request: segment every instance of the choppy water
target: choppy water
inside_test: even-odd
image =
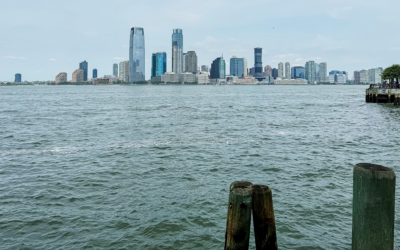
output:
[[[196,249],[223,249],[225,232],[229,183],[238,180],[247,180],[257,184],[269,185],[273,192],[279,249],[351,249],[352,171],[355,163],[366,162],[375,163],[390,167],[400,175],[400,109],[389,105],[365,104],[365,86],[88,86],[0,87],[0,248],[5,249]],[[400,246],[400,186],[397,185],[395,244]],[[254,249],[254,241],[252,237],[250,249]]]

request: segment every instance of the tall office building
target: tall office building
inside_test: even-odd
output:
[[[92,78],[97,78],[97,69],[93,69],[92,76]]]
[[[58,83],[56,84],[63,82],[67,82],[67,74],[66,72],[62,72],[58,74],[55,79],[55,83]]]
[[[316,71],[315,62],[313,61],[308,61],[310,62],[306,62],[305,69],[305,78],[308,82],[308,84],[315,84],[316,80],[315,78],[316,76]]]
[[[249,69],[248,75],[254,77],[256,76],[255,67],[253,67]]]
[[[291,68],[291,79],[305,79],[305,68],[301,66],[296,66]]]
[[[278,73],[278,69],[274,68],[271,70],[271,75],[273,79],[274,79],[278,78],[279,74]]]
[[[256,47],[258,48],[254,48],[254,60],[255,60],[254,64],[255,72],[254,77],[256,78],[260,78],[264,77],[262,75],[263,70],[262,63],[262,48]]]
[[[283,62],[280,62],[278,65],[278,77],[282,79],[284,79],[284,69]]]
[[[209,70],[207,65],[202,65],[201,67],[201,71],[205,72],[209,72],[207,71]]]
[[[124,74],[123,79],[125,82],[129,82],[129,69],[130,65],[129,61],[125,61],[123,65],[123,70]]]
[[[122,79],[124,78],[124,62],[120,62],[119,65],[119,73],[118,77]]]
[[[84,82],[84,70],[80,68],[76,70],[72,73],[72,82]]]
[[[248,75],[247,68],[247,60],[244,56],[243,58],[244,66],[244,71],[243,72],[244,76],[247,76]]]
[[[315,63],[315,81],[318,82],[319,82],[319,76],[320,78],[319,70],[320,68],[318,63]]]
[[[182,60],[182,71],[183,73],[186,72],[186,57],[187,53],[183,53]]]
[[[226,75],[225,61],[223,58],[223,56],[221,56],[213,61],[211,65],[211,69],[210,76],[211,79],[225,79]]]
[[[130,33],[130,39],[129,62],[129,71],[128,82],[136,82],[145,81],[145,42],[144,29],[140,27],[132,27]]]
[[[16,73],[18,74],[15,74],[15,83],[21,83],[22,81],[22,75],[20,73]]]
[[[243,58],[238,58],[235,56],[233,56],[230,60],[230,75],[239,77],[243,77],[244,75],[244,62]]]
[[[264,71],[266,74],[267,75],[272,76],[272,69],[270,65],[266,65],[264,69]]]
[[[361,70],[359,74],[360,74],[360,83],[368,83],[369,81],[369,77],[368,70]]]
[[[291,63],[287,62],[285,64],[285,79],[291,79],[291,69],[290,64]]]
[[[188,51],[185,56],[185,72],[193,73],[193,74],[197,73],[198,70],[197,65],[197,56],[195,52],[196,51]]]
[[[172,72],[174,72],[178,74],[182,73],[184,69],[183,66],[183,36],[182,29],[175,29],[173,30],[172,39]]]
[[[347,77],[347,73],[346,71],[342,71],[332,70],[334,71],[330,71],[329,74],[328,78],[330,83],[343,84],[345,84],[346,83],[348,78]]]
[[[83,81],[87,81],[88,77],[88,62],[84,61],[79,64],[79,68],[83,70],[84,74],[83,72]]]
[[[354,79],[354,83],[356,84],[360,83],[360,71],[356,70],[355,72],[354,70],[354,76],[353,74]]]
[[[319,82],[323,82],[322,83],[328,82],[327,77],[327,63],[325,62],[323,62],[319,64]]]
[[[158,52],[152,54],[152,63],[151,76],[154,77],[160,76],[164,74],[167,70],[167,57],[166,52]]]
[[[118,77],[118,65],[119,64],[115,63],[113,65],[113,75],[117,77]]]
[[[382,83],[381,73],[382,75],[383,71],[383,70],[380,66],[379,68],[375,68],[371,69],[368,70],[368,83],[371,84],[378,84]]]

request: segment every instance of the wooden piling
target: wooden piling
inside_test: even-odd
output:
[[[267,186],[259,185],[253,185],[253,220],[256,250],[277,250],[277,240],[274,213],[272,195],[271,189]]]
[[[248,250],[249,244],[250,229],[251,221],[252,199],[253,194],[252,191],[252,183],[244,181],[238,181],[232,183],[230,187],[228,210],[227,223],[225,239],[225,250]]]
[[[353,179],[353,203],[352,250],[365,250],[390,249],[394,249],[394,230],[395,208],[395,185],[396,177],[394,172],[390,169],[379,165],[365,163],[361,163],[354,166]]]

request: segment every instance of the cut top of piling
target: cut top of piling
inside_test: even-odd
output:
[[[230,187],[230,192],[235,193],[241,195],[247,196],[247,195],[252,193],[252,186],[253,186],[251,182],[243,181],[235,181],[237,182],[233,182]]]
[[[355,176],[362,176],[367,178],[382,179],[388,179],[393,180],[396,176],[393,170],[389,168],[379,165],[367,163],[360,163],[356,165],[355,164],[354,171],[355,172],[353,172]]]

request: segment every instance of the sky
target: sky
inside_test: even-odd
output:
[[[306,61],[327,62],[328,70],[341,70],[349,72],[351,78],[354,70],[386,67],[400,62],[400,0],[382,0],[378,1],[366,0],[246,0],[204,0],[200,1],[182,0],[149,0],[145,1],[119,0],[108,1],[88,0],[57,1],[53,0],[2,0],[0,4],[0,81],[14,81],[14,73],[22,73],[22,81],[54,81],[57,74],[61,72],[67,72],[69,81],[82,60],[87,60],[89,67],[89,77],[92,77],[92,69],[97,67],[99,76],[112,74],[112,64],[129,59],[129,36],[131,27],[143,27],[145,32],[146,66],[146,79],[150,78],[152,52],[164,51],[168,54],[167,71],[171,71],[171,37],[174,28],[182,28],[184,38],[184,51],[195,51],[198,58],[198,65],[211,65],[212,61],[223,54],[229,71],[229,60],[233,55],[247,58],[249,68],[254,66],[254,47],[263,47],[263,66],[269,65],[276,68],[279,62],[290,62],[291,66],[304,66]]]

